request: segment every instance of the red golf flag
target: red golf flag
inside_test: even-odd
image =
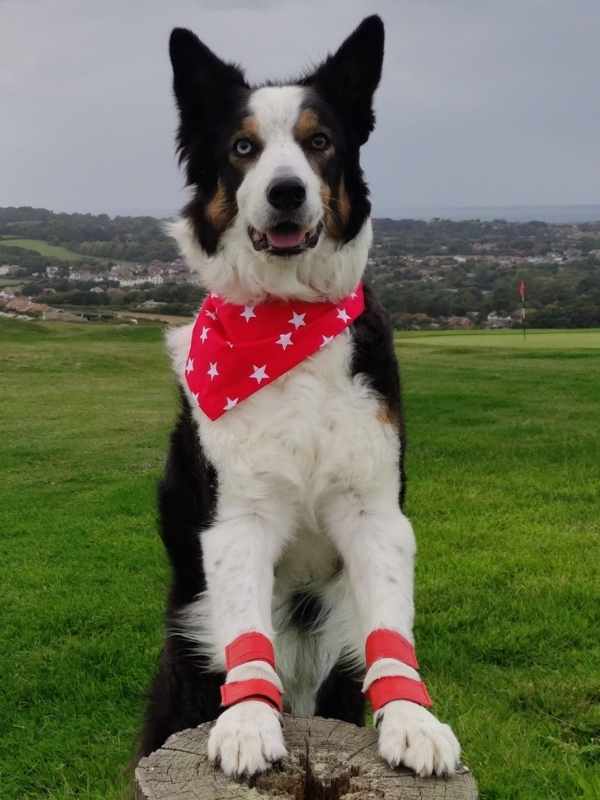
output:
[[[525,301],[526,286],[525,281],[521,280],[519,286],[519,292],[521,300],[521,301]]]

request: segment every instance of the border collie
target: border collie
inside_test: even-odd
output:
[[[381,756],[392,766],[404,764],[420,775],[453,773],[461,751],[452,730],[428,711],[431,701],[418,672],[412,636],[414,537],[410,522],[403,513],[405,444],[398,374],[391,329],[380,304],[362,279],[372,238],[368,192],[359,161],[360,150],[374,127],[373,96],[381,76],[384,30],[379,16],[367,17],[332,56],[296,82],[250,86],[238,66],[224,62],[187,29],[174,29],[169,42],[179,119],[178,148],[193,196],[172,228],[182,253],[208,293],[196,322],[170,331],[167,344],[181,389],[181,413],[173,433],[159,500],[162,536],[172,567],[166,640],[150,695],[141,747],[143,755],[159,747],[174,732],[213,720],[208,755],[228,775],[250,777],[286,756],[280,712],[329,717],[364,725],[366,696],[374,710]]]

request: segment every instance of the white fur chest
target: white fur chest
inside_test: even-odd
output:
[[[252,508],[269,513],[271,504],[284,503],[289,512],[296,512],[304,527],[317,529],[320,505],[333,493],[351,492],[360,496],[376,494],[382,474],[398,473],[393,467],[398,459],[398,441],[395,429],[378,418],[381,401],[360,376],[351,377],[350,370],[353,343],[351,335],[347,330],[326,347],[216,420],[211,422],[190,398],[205,453],[217,470],[219,490],[218,509]],[[172,331],[169,337],[169,347],[180,383],[185,387],[184,369],[191,331],[191,325]]]

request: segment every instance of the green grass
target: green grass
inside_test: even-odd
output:
[[[453,724],[480,785],[482,800],[596,800],[600,795],[599,625],[600,547],[600,354],[593,349],[598,332],[534,333],[523,344],[508,335],[402,335],[398,337],[409,424],[409,511],[418,534],[417,635],[419,656],[439,714]],[[146,688],[161,642],[163,594],[167,573],[155,528],[154,493],[176,407],[176,395],[157,328],[0,322],[0,379],[3,421],[0,448],[0,599],[4,615],[0,631],[0,795],[7,800],[118,800],[125,789],[123,770],[129,758]]]
[[[88,262],[101,261],[105,260],[75,252],[64,247],[60,246],[52,245],[42,240],[30,239],[13,238],[9,236],[0,237],[0,244],[13,247],[17,247],[36,252],[44,256],[59,259],[65,261],[84,261]]]
[[[421,345],[453,348],[466,347],[499,348],[520,351],[526,357],[539,351],[548,350],[560,350],[568,353],[584,349],[600,349],[600,330],[546,330],[530,329],[524,335],[522,330],[472,331],[422,331],[403,334],[403,338],[410,338],[411,345]]]

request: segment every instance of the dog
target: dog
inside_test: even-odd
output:
[[[141,741],[141,755],[157,749],[174,732],[212,720],[208,756],[229,776],[253,776],[286,756],[279,712],[322,716],[364,725],[366,693],[374,710],[380,754],[391,766],[404,765],[422,776],[454,772],[461,750],[453,731],[431,714],[429,694],[419,676],[412,637],[414,537],[410,522],[403,513],[405,439],[398,371],[390,325],[373,292],[362,281],[372,237],[369,194],[360,165],[359,153],[374,127],[373,99],[382,71],[384,31],[380,17],[367,17],[332,56],[297,81],[250,87],[239,67],[221,60],[188,29],[174,29],[169,43],[178,113],[178,150],[193,195],[172,230],[185,259],[208,293],[197,321],[169,332],[168,348],[180,386],[181,406],[159,492],[161,531],[172,569],[165,644],[151,689]]]

